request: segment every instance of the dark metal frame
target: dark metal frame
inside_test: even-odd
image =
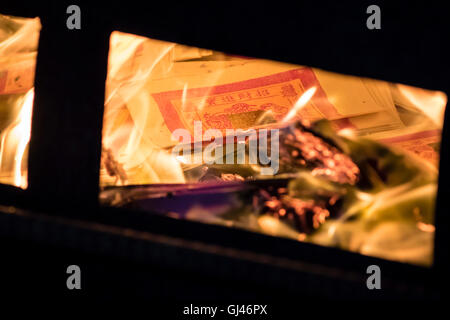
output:
[[[448,38],[446,16],[439,6],[428,3],[426,8],[412,3],[381,3],[383,17],[381,30],[370,31],[365,26],[365,10],[370,3],[364,1],[353,5],[334,2],[324,4],[319,1],[277,3],[270,9],[267,4],[251,5],[225,3],[218,6],[211,3],[157,6],[153,3],[113,2],[106,6],[78,0],[82,13],[82,30],[70,30],[66,28],[66,9],[71,1],[51,1],[39,4],[13,3],[1,13],[22,16],[39,16],[43,25],[40,38],[35,84],[35,99],[29,157],[29,189],[23,190],[0,184],[0,205],[15,205],[29,211],[23,215],[33,217],[33,212],[45,212],[48,219],[61,216],[68,221],[79,220],[181,239],[181,246],[196,251],[188,244],[192,242],[217,246],[216,252],[244,251],[269,257],[275,257],[322,266],[335,280],[347,272],[363,276],[367,265],[379,264],[391,284],[392,292],[401,292],[393,288],[430,287],[439,290],[447,283],[445,273],[449,268],[449,242],[450,228],[448,215],[450,190],[449,173],[449,125],[444,126],[441,148],[440,173],[436,213],[435,265],[428,269],[364,256],[335,249],[300,243],[232,229],[189,221],[180,221],[155,215],[112,208],[103,208],[98,206],[100,152],[105,80],[110,31],[115,30],[243,55],[266,58],[323,68],[332,71],[387,80],[450,93],[448,54],[445,45]],[[450,113],[447,109],[445,124],[450,123]],[[273,260],[267,265],[277,268]]]

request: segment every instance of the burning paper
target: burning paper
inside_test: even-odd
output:
[[[31,119],[34,94],[34,75],[40,26],[39,19],[14,18],[0,15],[0,143],[0,182],[23,188],[27,188],[27,153],[31,130]]]

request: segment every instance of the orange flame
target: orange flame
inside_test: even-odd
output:
[[[24,157],[31,135],[31,123],[32,109],[34,97],[34,88],[32,88],[25,95],[23,102],[15,119],[5,130],[1,137],[0,162],[0,167],[5,171],[7,176],[12,176],[12,184],[23,189],[27,188],[28,182],[26,172],[26,170],[22,170]],[[4,164],[3,159],[13,159],[12,168],[3,169]]]
[[[409,105],[423,112],[427,116],[436,124],[442,127],[443,124],[445,107],[447,102],[447,97],[443,92],[437,91],[432,91],[409,86],[400,84],[397,84],[397,88],[401,95],[400,99],[404,101],[404,103]]]
[[[288,122],[293,118],[294,118],[297,113],[308,103],[315,93],[317,89],[316,87],[312,87],[305,91],[300,97],[291,109],[286,115],[282,121],[283,123]]]

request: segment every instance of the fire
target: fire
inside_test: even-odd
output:
[[[434,232],[435,230],[435,226],[431,225],[432,224],[427,224],[422,222],[418,222],[417,225],[417,226],[421,231],[426,232]]]
[[[283,123],[288,122],[293,119],[298,112],[298,111],[302,109],[308,103],[315,93],[317,89],[316,87],[312,87],[305,91],[300,97],[294,105],[282,120]]]
[[[3,132],[1,138],[0,161],[0,166],[7,176],[12,176],[12,184],[23,189],[27,188],[28,182],[25,170],[22,170],[24,160],[24,156],[31,136],[31,123],[32,109],[34,97],[34,88],[31,88],[26,94],[21,103],[18,114],[14,120]],[[3,163],[5,159],[13,159],[12,168],[8,168],[4,169],[8,164]]]
[[[401,95],[402,100],[405,99],[406,103],[408,103],[417,109],[421,111],[427,116],[436,124],[440,127],[442,127],[444,119],[444,114],[445,108],[447,101],[447,97],[443,92],[437,91],[432,91],[409,86],[405,85],[397,84],[397,88]]]

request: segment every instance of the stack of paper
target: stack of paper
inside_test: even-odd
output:
[[[337,74],[313,68],[265,60],[231,56],[211,51],[114,32],[111,38],[111,45],[105,107],[104,134],[104,145],[113,152],[127,170],[143,164],[154,152],[177,144],[171,133],[178,129],[187,129],[194,137],[194,121],[201,121],[203,132],[209,129],[217,129],[224,132],[228,129],[245,129],[257,126],[262,116],[269,114],[273,121],[281,121],[292,109],[305,91],[314,87],[316,91],[307,104],[295,112],[295,117],[312,121],[324,118],[331,121],[336,130],[351,129],[358,135],[393,143],[403,147],[408,139],[422,136],[409,134],[422,132],[424,122],[428,118],[416,108],[396,107],[399,95],[389,83],[375,80]],[[439,126],[427,121],[427,130],[435,130],[435,139],[440,138]],[[428,159],[437,157],[426,154],[420,146],[420,152],[413,151]],[[405,148],[411,151],[414,147],[409,145]],[[426,133],[426,138],[430,140],[431,133]],[[398,137],[407,135],[403,140]],[[396,93],[397,101],[392,96]]]

